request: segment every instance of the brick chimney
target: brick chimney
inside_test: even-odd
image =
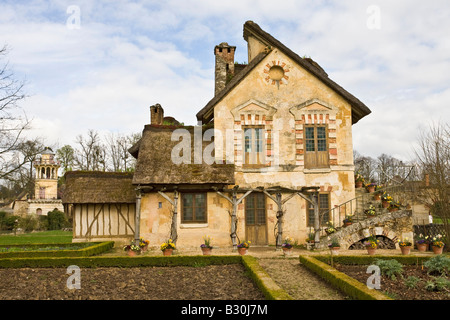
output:
[[[226,85],[231,79],[234,74],[234,58],[236,47],[234,46],[230,46],[225,42],[215,46],[214,52],[215,56],[215,95],[217,95],[220,91],[224,89]]]
[[[164,111],[160,104],[156,104],[150,107],[150,117],[151,125],[163,125]]]

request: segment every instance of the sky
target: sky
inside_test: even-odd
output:
[[[149,107],[157,103],[163,106],[165,114],[187,124],[196,124],[195,114],[214,96],[214,46],[224,41],[237,47],[235,61],[247,63],[247,45],[243,37],[243,25],[248,19],[253,21],[300,56],[309,56],[321,65],[332,79],[368,106],[373,112],[353,126],[353,148],[361,154],[375,158],[384,153],[406,161],[414,157],[414,146],[421,130],[426,130],[432,123],[447,122],[450,118],[450,8],[447,0],[420,1],[414,0],[309,1],[289,0],[276,2],[263,0],[216,1],[198,0],[136,1],[66,1],[0,0],[0,46],[7,45],[9,66],[18,80],[25,80],[27,98],[19,104],[32,123],[33,129],[26,133],[29,137],[40,136],[50,145],[61,147],[66,144],[75,145],[76,136],[93,129],[101,134],[116,133],[128,134],[140,132],[149,121]]]

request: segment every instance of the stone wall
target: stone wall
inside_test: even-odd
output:
[[[413,241],[413,229],[412,210],[401,210],[399,211],[391,212],[387,213],[355,223],[347,227],[343,228],[329,236],[338,240],[342,249],[348,249],[353,244],[372,235],[383,236],[391,240],[395,243],[395,247],[398,248],[398,241],[407,238],[411,241]],[[321,247],[326,247],[327,243],[324,241],[321,245]]]

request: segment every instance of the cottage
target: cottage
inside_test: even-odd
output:
[[[355,197],[352,134],[352,125],[370,113],[368,107],[329,78],[326,72],[312,59],[299,56],[251,21],[246,21],[243,34],[248,46],[248,64],[242,65],[234,63],[235,47],[224,42],[215,47],[215,95],[197,114],[198,125],[190,127],[182,126],[172,118],[164,117],[164,109],[158,104],[150,108],[150,124],[145,126],[141,140],[128,151],[138,160],[131,183],[138,193],[135,198],[136,218],[135,237],[144,237],[155,245],[173,237],[179,248],[198,246],[203,236],[208,235],[214,238],[214,245],[224,247],[236,246],[239,241],[250,240],[255,245],[280,245],[282,237],[289,236],[302,243],[310,230],[316,230],[328,221],[327,210]]]

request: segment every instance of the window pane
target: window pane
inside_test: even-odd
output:
[[[193,219],[193,207],[188,207],[184,206],[183,209],[183,220],[186,221],[192,221]]]
[[[258,209],[257,212],[257,221],[255,221],[259,224],[265,224],[265,209]]]
[[[244,130],[245,148],[245,152],[251,152],[252,142],[252,130],[249,128],[248,128]]]
[[[314,127],[306,127],[305,130],[306,139],[314,139]]]
[[[317,145],[318,151],[325,151],[327,150],[326,139],[326,132],[325,127],[317,127]]]

